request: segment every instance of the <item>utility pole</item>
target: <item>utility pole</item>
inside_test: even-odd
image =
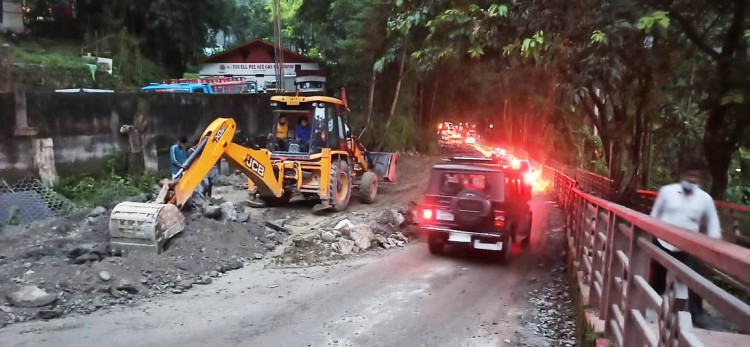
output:
[[[275,46],[274,44],[276,81],[277,92],[284,92],[284,61],[283,56],[282,33],[280,6],[280,0],[273,0],[274,26],[274,34]]]

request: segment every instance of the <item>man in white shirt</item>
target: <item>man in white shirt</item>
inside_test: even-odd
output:
[[[659,191],[650,215],[664,222],[695,232],[703,232],[714,239],[721,239],[721,226],[715,205],[711,196],[700,188],[707,170],[703,162],[696,160],[687,161],[681,171],[680,182],[664,186]],[[697,272],[701,266],[698,260],[689,254],[678,249],[664,240],[659,240],[655,243],[662,249]],[[666,270],[659,264],[654,262],[652,269],[653,288],[661,293],[666,288]],[[702,299],[690,290],[688,302],[688,308],[696,323],[695,318],[703,315]]]

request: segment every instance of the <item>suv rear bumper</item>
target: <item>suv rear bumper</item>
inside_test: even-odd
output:
[[[420,226],[421,230],[429,234],[443,234],[447,239],[451,234],[466,235],[470,236],[472,240],[477,239],[477,240],[496,241],[501,241],[503,242],[507,240],[508,234],[504,231],[491,233],[485,232],[473,232],[448,228],[444,227],[436,226]]]

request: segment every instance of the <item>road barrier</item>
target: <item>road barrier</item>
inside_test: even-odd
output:
[[[750,286],[750,249],[671,226],[641,213],[584,192],[576,179],[552,168],[545,167],[541,172],[544,178],[553,182],[557,200],[566,213],[566,236],[569,260],[576,274],[584,306],[597,310],[590,317],[589,323],[617,346],[750,346],[750,335],[711,331],[693,328],[691,316],[687,309],[688,289],[698,294],[741,332],[750,332],[750,306],[665,252],[654,244],[655,237],[664,240],[687,252],[708,266],[717,270],[738,283]],[[650,265],[653,260],[667,269],[667,288],[661,296],[649,284]],[[655,322],[649,322],[650,313],[656,313]]]
[[[723,235],[723,239],[746,247],[750,247],[750,207],[721,201],[715,201],[716,208],[721,220]],[[561,172],[575,179],[578,188],[585,192],[604,199],[610,200],[614,191],[613,186],[613,182],[610,178],[580,169],[568,170]],[[643,213],[649,214],[657,193],[653,191],[645,190],[637,190],[634,202],[633,200],[629,207]]]

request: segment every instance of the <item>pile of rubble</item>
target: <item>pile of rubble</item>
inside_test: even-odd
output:
[[[413,224],[414,219],[412,212],[407,209],[398,210],[394,209],[384,209],[379,215],[367,222],[356,224],[349,219],[344,219],[329,227],[314,228],[309,231],[293,236],[280,254],[274,257],[275,263],[281,265],[298,265],[305,266],[317,263],[324,263],[330,260],[337,260],[373,249],[386,249],[402,247],[417,237]],[[280,220],[277,224],[284,222]]]
[[[249,218],[244,208],[225,202],[217,206],[220,213],[206,219],[199,210],[186,211],[187,226],[185,230],[171,239],[162,254],[145,251],[112,252],[108,240],[109,210],[103,207],[98,207],[86,213],[23,226],[6,227],[0,233],[0,283],[0,325],[37,319],[49,319],[73,313],[85,314],[119,305],[126,305],[157,296],[179,294],[194,286],[208,284],[228,271],[239,269],[252,262],[262,259],[266,253],[283,244],[288,235],[282,231],[270,229]]]

